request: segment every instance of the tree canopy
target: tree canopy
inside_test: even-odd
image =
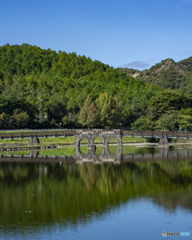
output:
[[[27,44],[11,46],[8,44],[0,47],[0,129],[19,128],[46,128],[59,127],[60,122],[65,127],[71,128],[92,127],[116,127],[114,128],[137,126],[137,121],[142,122],[145,118],[150,124],[144,125],[153,128],[160,126],[158,120],[169,111],[176,111],[181,115],[189,115],[185,109],[192,109],[192,102],[190,93],[186,95],[183,91],[169,90],[165,90],[159,86],[144,82],[125,73],[98,61],[93,61],[88,57],[80,56],[75,53],[67,53],[63,51],[56,52],[49,49],[45,50],[38,47]],[[154,120],[150,119],[150,112]],[[177,121],[176,128],[179,124]]]

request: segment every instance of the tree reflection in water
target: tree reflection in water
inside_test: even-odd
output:
[[[50,225],[55,222],[66,226],[70,223],[76,225],[83,216],[84,221],[89,221],[94,217],[113,209],[118,205],[128,202],[131,199],[138,199],[143,197],[151,199],[157,204],[166,208],[170,211],[174,211],[179,205],[191,211],[192,209],[192,162],[189,158],[187,161],[162,161],[134,161],[125,163],[117,164],[110,163],[106,164],[100,164],[84,163],[80,164],[60,162],[56,163],[22,163],[0,162],[0,221],[1,229],[5,232],[10,229],[6,226],[10,226],[14,229],[21,225],[23,229],[31,225],[37,228],[43,224]],[[147,153],[140,152],[132,153],[132,158],[143,154],[143,160],[150,151],[148,148]],[[121,155],[121,161],[125,160],[129,154]],[[157,155],[157,151],[152,150],[153,156]],[[32,211],[27,215],[25,211]],[[102,156],[95,154],[96,157]],[[187,155],[183,152],[183,156]]]

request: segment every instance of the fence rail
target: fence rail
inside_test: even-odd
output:
[[[0,139],[9,138],[9,139],[20,138],[41,137],[55,137],[70,136],[74,136],[76,132],[76,130],[74,129],[62,130],[58,131],[58,129],[56,130],[51,130],[53,131],[48,130],[30,131],[25,131],[5,132],[0,132]],[[124,136],[128,136],[132,137],[136,136],[152,138],[152,137],[157,138],[165,137],[170,138],[192,138],[192,132],[175,132],[155,131],[145,131],[127,130],[120,130],[120,135]],[[103,128],[104,133],[106,131],[114,131],[112,130],[104,130]],[[85,128],[84,130],[83,128],[82,130],[86,132]],[[91,131],[93,130],[88,130]]]
[[[28,132],[20,132],[4,133],[0,133],[0,139],[9,138],[19,138],[36,137],[47,137],[54,136],[52,137],[69,136],[74,136],[75,132],[75,130],[66,130],[64,131],[42,131],[38,132],[34,131]]]
[[[123,130],[121,131],[122,135],[127,136],[133,136],[150,137],[154,137],[158,138],[162,137],[173,138],[183,137],[184,138],[192,138],[192,132],[175,132],[159,131],[143,131],[127,130]]]

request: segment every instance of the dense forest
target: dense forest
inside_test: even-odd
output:
[[[137,79],[124,72],[97,61],[93,61],[85,56],[79,56],[75,53],[57,52],[49,49],[45,50],[36,46],[32,46],[27,44],[11,46],[8,44],[0,47],[0,129],[7,129],[36,128],[57,128],[60,126],[63,128],[80,128],[85,127],[98,128],[129,128],[141,130],[151,129],[162,130],[188,129],[192,128],[192,92],[189,86],[187,92],[183,86],[181,77],[179,87],[161,84],[149,80],[143,81],[140,72]],[[185,84],[190,82],[192,64],[192,60],[186,60],[188,73]]]

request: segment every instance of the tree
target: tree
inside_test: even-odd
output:
[[[91,99],[90,95],[88,95],[86,100],[84,104],[79,113],[78,120],[79,123],[84,126],[92,127],[96,127],[98,125],[99,117],[99,112],[96,107],[94,103],[91,100]]]
[[[134,130],[154,130],[155,128],[155,124],[157,124],[153,121],[153,117],[152,119],[151,117],[147,118],[142,117],[138,119],[133,123],[132,122],[131,129]]]
[[[168,111],[173,110],[179,110],[183,107],[187,106],[190,102],[191,105],[190,101],[187,96],[182,93],[182,92],[170,90],[165,90],[165,91],[158,93],[156,97],[152,97],[150,100],[149,110],[150,109],[152,109],[153,116],[160,117],[165,113]]]
[[[176,111],[171,111],[167,112],[168,113],[162,115],[162,117],[158,120],[160,121],[158,121],[161,128],[161,129],[166,130],[174,130],[176,128],[177,124],[178,112]]]
[[[117,95],[116,95],[112,98],[112,102],[113,116],[113,126],[117,127],[122,125],[124,119],[123,116],[122,112],[123,110],[123,104],[119,96]]]
[[[96,101],[96,105],[100,113],[100,125],[104,127],[106,126],[111,127],[115,126],[120,126],[122,123],[122,116],[123,118],[122,112],[123,108],[123,104],[119,96],[115,95],[117,96],[112,97],[106,92],[107,93],[100,94],[99,98]]]
[[[186,109],[182,108],[180,111],[181,116],[182,115],[185,115],[192,116],[192,108],[188,108]]]
[[[15,127],[19,127],[20,128],[27,126],[27,125],[29,121],[29,117],[27,113],[28,112],[25,112],[20,109],[15,109],[13,113],[12,119],[13,117],[13,123]]]
[[[6,122],[8,117],[8,115],[3,112],[4,113],[0,114],[0,128],[6,128],[6,124],[7,126]]]
[[[180,115],[178,121],[179,129],[186,129],[184,130],[192,129],[192,116],[184,115]]]

